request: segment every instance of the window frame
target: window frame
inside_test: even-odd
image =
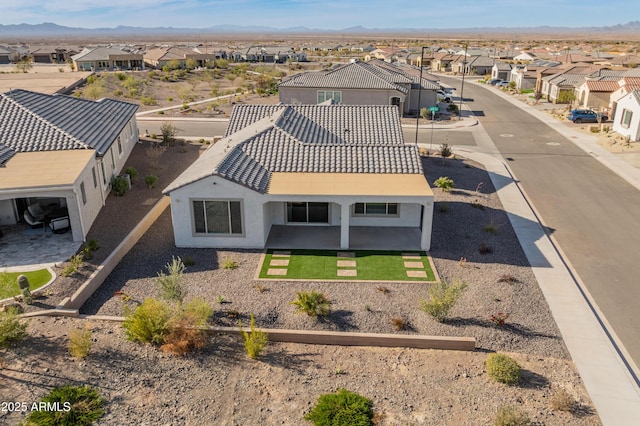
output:
[[[84,182],[83,180],[80,184],[81,199],[84,207],[85,204],[86,206],[87,200],[85,186]]]
[[[331,99],[335,100],[338,104],[342,104],[342,91],[334,90],[317,90],[317,104],[319,104],[328,100]],[[338,97],[340,99],[336,99],[336,94],[338,95]],[[320,100],[320,97],[322,93],[322,100]]]
[[[287,225],[316,225],[320,226],[323,225],[327,225],[331,223],[331,202],[301,201],[287,201],[285,204],[285,221]],[[309,204],[318,204],[326,205],[327,213],[327,222],[311,221],[309,220],[310,216],[310,211]],[[289,215],[289,204],[304,204],[306,221],[291,221]]]
[[[192,231],[193,236],[198,237],[245,237],[244,208],[244,204],[242,199],[214,199],[208,198],[204,199],[200,198],[194,198],[189,200],[190,209],[191,213]],[[228,226],[229,232],[208,232],[209,228],[207,220],[206,202],[221,202],[226,203],[226,207],[228,216]],[[204,222],[204,226],[205,232],[201,232],[197,231],[196,216],[196,203],[201,203]],[[233,233],[234,223],[238,224],[232,217],[231,203],[238,203],[240,232]]]
[[[620,122],[620,126],[625,129],[629,129],[630,127],[631,121],[633,117],[633,111],[628,109],[624,108],[622,112]]]
[[[400,207],[401,203],[389,202],[357,202],[352,205],[352,217],[376,217],[385,218],[400,217]],[[368,212],[367,205],[371,205],[372,209],[374,205],[381,205],[384,204],[385,208],[385,213],[380,213]],[[390,212],[390,206],[395,206],[395,212]],[[362,205],[362,209],[357,208]],[[362,212],[357,211],[361,210]]]

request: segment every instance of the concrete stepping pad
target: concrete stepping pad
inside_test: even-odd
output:
[[[337,257],[342,258],[355,258],[355,252],[338,252],[337,255]]]
[[[270,266],[288,266],[289,262],[289,259],[271,259],[269,265]]]
[[[267,275],[282,276],[286,275],[287,273],[287,269],[285,268],[269,268],[267,271]]]
[[[424,266],[423,262],[407,261],[405,262],[404,263],[404,267],[407,268],[411,268],[424,269]]]
[[[356,267],[356,261],[346,260],[338,260],[337,262],[337,266],[340,267]]]
[[[407,270],[406,272],[408,277],[417,278],[425,278],[428,276],[427,275],[426,271],[420,270]]]
[[[420,260],[422,259],[421,256],[417,255],[404,255],[402,256],[403,260]]]
[[[340,270],[337,270],[337,276],[357,276],[357,270],[342,269],[338,269]]]

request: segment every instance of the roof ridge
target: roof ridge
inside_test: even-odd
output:
[[[55,124],[36,113],[31,110],[16,100],[9,96],[5,93],[0,93],[2,97],[13,104],[21,110],[29,115],[51,127],[66,137],[72,140],[72,141],[81,145],[86,149],[93,149],[91,146],[72,135]],[[19,91],[24,91],[21,89],[15,89]],[[14,91],[10,91],[9,94]]]

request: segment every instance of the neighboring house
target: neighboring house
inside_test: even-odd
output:
[[[533,53],[527,52],[522,52],[517,55],[513,57],[513,60],[517,62],[530,62],[535,60],[539,58]]]
[[[500,79],[505,81],[509,81],[512,65],[506,62],[498,61],[492,66],[491,73],[491,79]]]
[[[542,84],[541,93],[547,100],[553,103],[565,103],[573,97],[575,97],[575,90],[586,81],[586,76],[594,71],[594,67],[587,65],[579,65],[568,68],[555,74],[544,77],[542,77]],[[568,93],[564,97],[563,93]]]
[[[617,101],[625,96],[630,93],[636,90],[640,90],[640,76],[630,75],[628,74],[634,74],[635,68],[634,70],[627,72],[627,74],[618,81],[619,88],[610,94],[609,106],[611,113],[610,117],[613,117],[615,115],[617,106]]]
[[[621,66],[627,68],[635,68],[640,66],[640,56],[634,55],[620,55],[622,56],[617,56],[613,58],[608,63],[613,66]]]
[[[461,62],[465,59],[464,55],[456,55],[444,52],[439,52],[435,54],[431,64],[431,68],[438,71],[445,72],[449,72],[453,71],[452,64],[457,62]]]
[[[397,61],[399,56],[403,52],[399,49],[391,48],[378,48],[368,53],[365,57],[365,61],[369,61],[374,59],[378,59],[387,62],[393,62]]]
[[[613,130],[622,135],[629,138],[630,141],[640,141],[640,89],[632,92],[626,95],[617,101],[617,105],[615,115],[613,119]]]
[[[325,228],[330,248],[355,248],[350,235],[356,232],[366,232],[375,240],[376,230],[393,228],[399,244],[409,244],[408,232],[415,237],[414,243],[424,250],[430,249],[433,209],[433,193],[424,175],[417,146],[404,144],[400,120],[394,107],[386,106],[307,105],[235,105],[225,137],[207,150],[163,192],[170,196],[175,245],[179,247],[263,248],[269,245],[270,233],[282,234],[312,232],[311,226]]]
[[[81,52],[71,57],[76,71],[102,71],[125,70],[144,70],[144,59],[141,51],[127,47],[115,46],[110,46],[102,47],[86,48]]]
[[[197,67],[204,67],[207,62],[213,62],[216,58],[216,53],[202,53],[196,48],[193,49],[177,47],[152,48],[144,53],[144,61],[147,65],[157,69],[161,69],[165,66],[169,66],[171,63],[175,63],[181,68],[187,68],[187,60],[194,60]]]
[[[8,64],[15,61],[17,55],[15,51],[12,49],[8,47],[0,45],[0,64]]]
[[[586,80],[583,84],[576,89],[576,98],[580,106],[596,110],[600,110],[604,108],[609,108],[611,94],[620,88],[620,87],[617,81],[605,80]]]
[[[63,64],[71,60],[72,56],[78,54],[77,50],[56,46],[41,46],[31,51],[30,55],[34,63],[44,63]]]
[[[295,62],[307,61],[306,53],[302,52],[296,53],[294,49],[281,46],[267,46],[263,47],[259,46],[253,46],[248,48],[242,56],[242,60],[249,62],[285,63],[289,60]]]
[[[484,76],[490,74],[493,66],[495,62],[495,59],[485,55],[481,56],[473,56],[467,59],[466,74],[477,75]]]
[[[437,104],[436,93],[440,86],[424,77],[420,85],[419,70],[408,66],[397,66],[381,61],[375,60],[368,62],[355,62],[339,66],[329,71],[307,72],[294,75],[283,80],[279,85],[279,101],[286,104],[318,104],[331,99],[338,103],[349,105],[397,105],[400,113],[417,112],[420,108],[433,106]],[[413,69],[414,73],[409,73],[408,69]],[[420,102],[418,106],[418,97]]]
[[[111,181],[121,170],[138,139],[138,133],[135,116],[137,105],[109,99],[91,101],[63,95],[49,95],[16,89],[0,95],[0,216],[3,225],[10,225],[26,219],[25,212],[29,206],[36,204],[60,218],[66,217],[75,241],[83,241],[105,201],[111,187]],[[50,217],[39,221],[38,225],[46,226]]]

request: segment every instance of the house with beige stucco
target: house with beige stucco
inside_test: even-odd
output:
[[[0,225],[10,227],[22,222],[45,231],[71,231],[74,241],[83,241],[105,202],[111,188],[112,181],[120,172],[138,140],[138,132],[135,116],[138,106],[130,103],[108,99],[93,101],[62,95],[50,95],[17,89],[0,95]]]
[[[424,175],[417,146],[404,144],[397,106],[308,105],[281,105],[235,105],[225,136],[206,151],[163,192],[170,197],[175,244],[179,247],[258,248],[279,246],[293,248],[292,238],[306,243],[306,248],[371,248],[370,243],[388,243],[402,249],[430,249],[433,211],[433,193]]]

